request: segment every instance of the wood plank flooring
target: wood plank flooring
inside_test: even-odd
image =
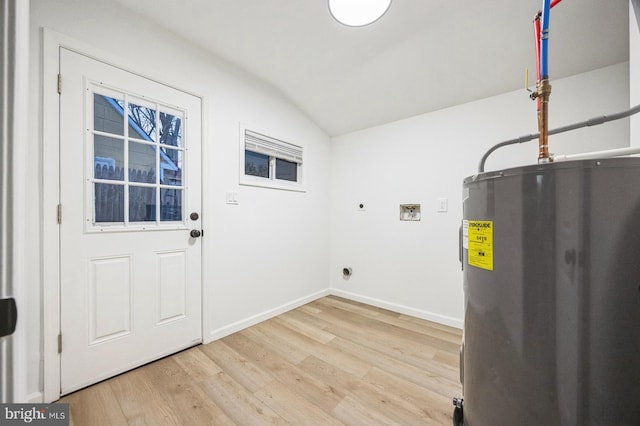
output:
[[[462,331],[448,327],[333,296],[329,296],[209,344],[192,348],[66,396],[60,402],[70,403],[71,425],[254,425],[277,424],[308,425],[451,425],[451,397],[460,395],[458,355]]]

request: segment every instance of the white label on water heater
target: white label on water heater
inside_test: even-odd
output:
[[[469,225],[468,220],[463,220],[462,228],[463,230],[462,240],[463,242],[463,247],[464,249],[468,249],[468,233]]]

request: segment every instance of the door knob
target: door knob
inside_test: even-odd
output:
[[[193,238],[197,238],[201,236],[202,234],[203,233],[199,230],[195,229],[190,231],[190,236]]]
[[[0,299],[0,337],[7,336],[13,334],[16,328],[17,318],[17,310],[16,303],[14,298],[9,298],[5,299]]]

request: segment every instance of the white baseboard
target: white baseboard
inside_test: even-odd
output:
[[[42,392],[35,392],[26,396],[26,400],[25,403],[30,404],[36,404],[43,403],[43,396]]]
[[[330,289],[325,289],[320,291],[274,308],[233,323],[223,327],[210,331],[203,341],[204,344],[214,341],[264,321],[313,301],[331,294]]]
[[[442,315],[423,310],[389,302],[333,288],[332,287],[330,294],[385,309],[402,314],[413,316],[422,319],[461,329],[463,328],[463,320],[456,318]]]
[[[461,329],[463,328],[463,320],[456,318],[443,315],[394,303],[333,288],[328,288],[285,304],[211,331],[205,337],[204,344],[214,341],[257,324],[323,297],[330,295],[334,295],[355,301],[390,310],[398,313],[412,316],[445,325]]]

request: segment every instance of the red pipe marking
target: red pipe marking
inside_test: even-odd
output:
[[[540,38],[541,28],[540,19],[536,18],[534,21],[534,32],[536,52],[536,82],[539,83],[540,81]],[[537,109],[540,110],[541,104],[540,98],[538,97],[536,98],[537,104]]]

